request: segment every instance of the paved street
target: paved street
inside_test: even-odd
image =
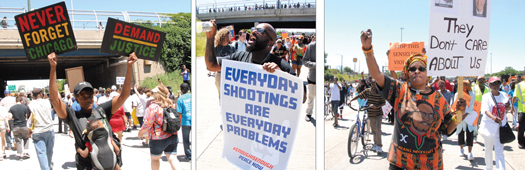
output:
[[[214,83],[216,78],[207,76],[208,72],[204,62],[204,57],[199,57],[196,59],[197,67],[195,72],[197,83],[197,90],[195,90],[197,98],[197,108],[195,116],[197,121],[195,130],[197,130],[197,150],[195,159],[197,159],[197,168],[202,169],[208,169],[212,167],[215,169],[239,169],[225,159],[221,157],[223,146],[223,134],[220,128],[221,120],[218,93]],[[302,114],[299,121],[299,126],[292,153],[288,165],[288,169],[298,169],[302,170],[315,169],[315,128],[313,123],[304,121],[306,107],[306,103],[302,108]],[[302,66],[300,78],[306,80],[308,69]]]
[[[133,130],[130,132],[124,132],[122,147],[123,169],[138,169],[142,170],[147,169],[151,169],[149,147],[142,146],[142,141],[137,138],[138,130]],[[76,152],[74,146],[74,139],[63,133],[58,133],[58,115],[55,119],[55,142],[53,151],[54,151],[53,155],[54,169],[76,169],[74,156]],[[33,142],[30,139],[29,150],[30,158],[22,161],[18,161],[18,156],[15,151],[7,150],[6,153],[8,158],[0,162],[0,166],[2,170],[6,169],[29,170],[40,169],[40,168]],[[180,167],[184,170],[191,170],[191,162],[186,161],[183,150],[182,135],[178,135],[179,141],[177,148],[178,153],[177,157],[180,162],[178,167]],[[164,154],[161,158],[160,169],[171,169]],[[180,130],[178,134],[182,134]]]
[[[393,132],[393,125],[388,124],[387,120],[383,119],[382,129],[383,133],[382,138],[383,149],[383,154],[378,156],[374,151],[363,151],[361,144],[359,140],[358,156],[352,160],[348,157],[347,150],[347,145],[349,132],[349,128],[355,123],[357,112],[352,110],[346,105],[343,114],[343,120],[339,123],[342,127],[335,129],[332,126],[333,120],[325,120],[325,170],[353,169],[388,169],[389,165],[387,158],[387,152],[391,139],[391,135]],[[459,147],[457,144],[457,135],[451,135],[443,144],[444,151],[443,155],[444,159],[444,169],[485,169],[483,137],[478,136],[478,142],[474,144],[472,152],[476,160],[469,161],[466,156],[462,157],[459,156]],[[520,170],[525,169],[525,163],[522,156],[525,155],[525,150],[518,148],[517,140],[504,146],[504,152],[506,163],[506,169],[511,170]],[[358,108],[357,100],[352,103],[353,108]],[[467,153],[467,147],[465,147],[465,153]],[[511,117],[511,113],[506,116]],[[370,148],[371,144],[367,146]],[[494,162],[494,169],[496,167]],[[514,131],[516,135],[518,133]],[[372,141],[373,139],[371,134]]]

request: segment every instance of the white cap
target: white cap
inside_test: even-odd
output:
[[[114,84],[111,88],[112,91],[116,91],[117,89],[117,88]]]

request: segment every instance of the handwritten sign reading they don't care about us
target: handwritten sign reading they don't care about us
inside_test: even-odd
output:
[[[286,169],[289,158],[291,154],[298,127],[304,87],[302,81],[297,77],[281,71],[277,71],[270,73],[262,69],[262,65],[258,65],[227,60],[223,60],[222,65],[221,88],[220,92],[221,96],[221,114],[224,137],[223,157],[233,164],[242,169],[256,169],[261,170]]]
[[[430,16],[428,49],[427,50],[427,67],[429,76],[473,76],[484,75],[488,51],[491,9],[491,0],[485,1],[453,1],[446,5],[431,1]]]

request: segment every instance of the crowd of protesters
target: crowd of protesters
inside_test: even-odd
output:
[[[271,9],[289,9],[310,8],[315,8],[315,6],[310,3],[301,3],[297,2],[299,3],[287,4],[278,3],[276,4],[271,4],[265,3],[264,5],[262,4],[247,5],[231,7],[217,8],[212,8],[208,9],[208,13],[219,13],[223,12],[242,11],[260,10]]]

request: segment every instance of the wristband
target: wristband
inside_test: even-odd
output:
[[[365,50],[362,46],[363,53],[364,51],[365,58],[373,57],[374,56],[373,51],[373,46],[370,46],[372,47],[368,50]]]

